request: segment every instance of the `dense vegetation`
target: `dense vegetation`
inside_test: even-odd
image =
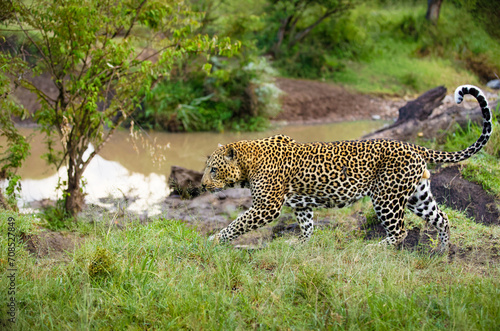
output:
[[[500,12],[500,3],[487,1],[447,1],[443,3],[437,24],[426,21],[426,1],[262,1],[197,1],[196,5],[206,13],[202,28],[206,32],[241,40],[243,47],[239,57],[214,67],[215,75],[209,76],[191,71],[192,58],[183,63],[170,80],[162,83],[154,92],[154,96],[141,113],[139,120],[143,125],[171,130],[191,130],[256,129],[267,123],[265,119],[276,112],[254,112],[255,89],[261,86],[263,81],[272,85],[272,74],[262,80],[259,71],[251,75],[243,69],[264,56],[277,71],[278,75],[299,78],[318,79],[338,83],[361,92],[397,96],[416,94],[439,85],[444,85],[451,90],[464,83],[480,84],[494,78],[500,71],[500,61],[496,55],[500,52],[498,24],[491,23]],[[276,108],[279,100],[273,88],[261,105]],[[214,58],[213,63],[221,63],[220,59]],[[247,118],[253,118],[246,126]]]
[[[379,0],[375,1],[335,0],[294,1],[288,0],[235,1],[231,0],[193,0],[189,3],[191,11],[175,25],[187,24],[190,28],[178,30],[183,37],[190,38],[198,34],[241,41],[242,48],[238,56],[231,58],[222,57],[218,54],[200,57],[185,50],[184,55],[172,61],[168,72],[134,115],[128,117],[127,122],[134,121],[143,127],[173,131],[228,130],[259,130],[268,127],[268,119],[276,115],[280,107],[280,92],[274,83],[274,77],[282,76],[323,80],[338,83],[358,91],[386,95],[413,95],[442,84],[451,90],[463,83],[483,84],[500,72],[500,61],[496,55],[500,52],[500,28],[494,23],[500,12],[500,3],[488,1],[451,0],[443,2],[437,23],[433,24],[425,19],[427,3],[423,1],[408,0],[404,1]],[[135,48],[149,43],[143,37],[157,30],[161,6],[171,7],[176,3],[163,0],[151,2],[151,9],[138,20],[142,27],[126,32]],[[8,40],[23,40],[14,25],[8,25],[0,34]],[[0,21],[9,22],[9,5],[4,5]],[[26,45],[27,53],[36,54],[36,47]],[[209,73],[199,69],[206,59],[209,65],[204,67]],[[123,3],[132,8],[134,1]],[[170,39],[171,31],[163,35]]]

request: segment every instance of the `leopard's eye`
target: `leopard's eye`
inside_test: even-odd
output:
[[[214,175],[216,174],[217,170],[217,168],[213,167],[212,167],[210,171],[211,174]]]

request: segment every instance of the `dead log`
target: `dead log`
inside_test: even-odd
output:
[[[399,109],[399,115],[398,119],[395,124],[399,124],[413,119],[416,119],[420,121],[424,121],[426,119],[432,114],[433,110],[442,104],[442,100],[445,98],[447,90],[444,86],[440,86],[426,92],[414,100],[409,102],[404,106]]]
[[[363,139],[368,139],[385,138],[406,141],[415,141],[418,137],[428,139],[436,138],[439,139],[445,136],[449,130],[454,130],[457,124],[462,127],[467,125],[469,121],[477,123],[482,123],[483,117],[479,106],[472,109],[468,109],[456,105],[436,111],[443,98],[442,94],[444,87],[438,87],[425,93],[420,97],[415,100],[409,102],[399,110],[399,118],[395,123],[379,130],[364,136]],[[496,109],[498,101],[490,102],[490,107],[493,111]]]

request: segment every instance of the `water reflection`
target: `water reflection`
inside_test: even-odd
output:
[[[112,210],[117,207],[111,201],[127,197],[132,198],[128,205],[127,209],[134,212],[141,213],[148,211],[149,216],[160,212],[159,205],[169,191],[166,182],[165,175],[152,172],[148,174],[130,171],[118,162],[107,160],[97,154],[89,164],[84,175],[85,182],[84,187],[87,203],[98,205]],[[23,176],[20,206],[22,208],[29,202],[47,199],[56,200],[62,196],[62,189],[56,189],[59,183],[67,180],[67,168],[63,167],[57,172],[47,178],[39,179],[29,179],[29,166],[22,170],[27,173]],[[92,152],[94,147],[90,146],[87,152]]]
[[[134,144],[127,131],[117,132],[96,157],[90,163],[84,174],[86,182],[84,189],[87,194],[85,202],[111,207],[106,198],[121,198],[125,196],[133,198],[127,209],[138,212],[147,211],[148,216],[159,212],[158,204],[168,195],[167,179],[172,165],[176,165],[202,171],[206,158],[218,145],[244,139],[257,139],[280,133],[288,135],[300,142],[355,139],[384,125],[382,121],[357,121],[359,122],[336,123],[322,125],[296,126],[288,126],[263,132],[241,133],[189,133],[177,134],[158,132],[143,134],[143,138],[149,145],[170,146],[161,151],[165,161],[159,163],[151,158],[151,150],[144,147],[139,139]],[[54,190],[58,183],[66,179],[66,168],[61,168],[58,173],[41,159],[44,149],[43,138],[37,135],[30,129],[23,129],[22,133],[27,136],[31,134],[31,155],[20,172],[23,179],[21,208],[28,202],[46,199],[55,200],[61,196],[61,192]]]

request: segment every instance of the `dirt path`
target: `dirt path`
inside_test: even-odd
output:
[[[396,99],[385,99],[367,95],[351,92],[340,86],[322,82],[284,78],[278,78],[276,82],[278,87],[284,91],[285,95],[283,101],[283,111],[277,116],[275,120],[289,123],[300,124],[308,124],[330,122],[350,121],[364,119],[392,119],[397,117],[399,108],[405,104],[406,100]]]

